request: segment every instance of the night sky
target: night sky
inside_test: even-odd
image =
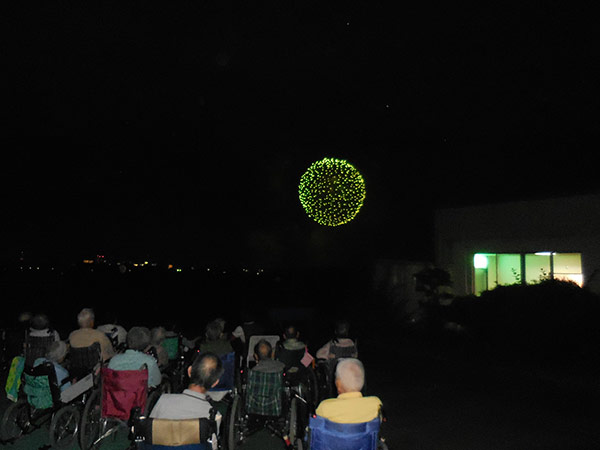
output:
[[[116,257],[182,258],[229,263],[336,265],[379,258],[432,259],[431,216],[435,207],[591,192],[599,186],[594,156],[598,147],[598,34],[593,12],[567,5],[507,8],[482,4],[466,7],[379,1],[294,2],[277,0],[257,2],[203,1],[151,2],[13,2],[3,6],[2,27],[5,31],[2,134],[1,187],[2,196],[1,241],[3,260],[10,260],[21,250],[47,258],[75,258],[102,253]],[[348,160],[362,172],[368,189],[364,207],[352,223],[336,228],[321,227],[306,216],[297,199],[298,179],[313,161],[329,156]]]

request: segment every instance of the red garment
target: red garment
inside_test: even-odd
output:
[[[129,419],[132,409],[139,406],[144,412],[147,398],[147,390],[148,370],[114,370],[106,368],[102,368],[102,417],[114,418],[126,421]]]

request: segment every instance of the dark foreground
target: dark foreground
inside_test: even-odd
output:
[[[453,450],[534,449],[600,449],[600,377],[568,370],[528,368],[505,362],[501,363],[480,352],[475,353],[470,347],[451,347],[422,342],[415,337],[410,339],[397,339],[398,350],[385,359],[382,355],[382,343],[363,340],[361,349],[368,376],[368,392],[382,398],[388,419],[382,430],[391,449],[416,450],[448,449]],[[284,449],[283,443],[265,433],[261,433],[248,440],[242,448],[249,450]],[[37,449],[47,444],[47,431],[42,429],[14,444],[1,447],[9,449]],[[102,449],[124,449],[127,445],[125,432],[103,445]],[[7,403],[4,397],[1,402],[3,410]]]

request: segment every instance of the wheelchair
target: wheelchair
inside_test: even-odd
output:
[[[147,415],[149,404],[153,401],[148,394],[148,370],[113,370],[102,366],[100,377],[100,386],[94,390],[87,400],[82,414],[79,444],[82,450],[89,450],[97,448],[101,443],[121,429],[128,429],[132,415],[137,407]],[[157,396],[162,393],[158,388],[153,391]]]
[[[134,413],[134,417],[131,424],[130,438],[134,444],[129,449],[146,450],[218,450],[222,447],[219,437],[219,425],[215,416],[215,410],[213,409],[209,418],[188,419],[176,420],[151,418],[141,415],[139,408]]]
[[[75,441],[79,428],[82,405],[82,398],[78,396],[70,402],[65,402],[56,379],[56,374],[53,364],[48,361],[35,367],[25,366],[23,373],[23,380],[19,398],[7,408],[0,422],[0,438],[3,443],[14,442],[24,435],[33,432],[49,422],[49,432],[50,442],[53,447],[58,449],[70,447]]]
[[[164,375],[163,378],[164,392],[168,393],[175,392],[181,392],[187,387],[188,383],[187,368],[192,362],[188,360],[193,357],[184,351],[183,340],[182,335],[175,332],[168,332],[162,344],[167,351],[169,358],[169,363],[162,371]]]
[[[379,435],[382,418],[377,418],[369,422],[361,423],[344,424],[333,422],[322,417],[312,416],[309,420],[309,426],[305,441],[306,448],[310,450],[387,450],[388,448],[384,438],[380,437]]]
[[[219,382],[216,386],[208,390],[208,394],[211,399],[216,402],[219,402],[223,400],[227,394],[231,394],[239,381],[237,378],[239,371],[236,362],[236,355],[234,351],[220,356],[223,366],[223,375],[220,377]]]
[[[31,336],[28,331],[25,335],[24,349],[25,363],[26,366],[32,366],[37,358],[44,357],[47,351],[50,346],[55,340],[54,335],[43,336]]]
[[[319,399],[319,387],[315,370],[312,364],[305,366],[302,360],[304,358],[306,349],[296,350],[289,350],[279,345],[276,352],[276,358],[285,364],[284,370],[287,382],[296,389],[301,397],[306,400],[306,408],[311,415],[318,405]]]
[[[302,448],[301,434],[303,433],[303,423],[309,422],[298,415],[302,414],[299,402],[307,403],[299,389],[287,380],[284,372],[267,373],[250,370],[252,365],[249,356],[243,360],[247,364],[240,372],[240,386],[234,388],[233,399],[228,412],[225,426],[228,449],[233,450],[247,438],[265,428],[269,429],[273,434],[283,439],[288,447],[298,449]],[[261,339],[269,340],[275,344],[279,341],[279,336],[252,336],[249,343],[249,348],[253,349],[256,342]]]
[[[318,400],[319,402],[325,399],[335,397],[337,393],[335,385],[335,372],[338,360],[344,358],[355,357],[358,353],[358,344],[356,339],[354,339],[354,345],[346,347],[336,346],[334,341],[331,341],[330,348],[330,353],[335,357],[326,359],[318,359],[316,362],[316,370],[315,372],[319,395]]]

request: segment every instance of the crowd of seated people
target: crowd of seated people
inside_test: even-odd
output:
[[[247,314],[241,324],[229,332],[225,332],[225,320],[217,318],[208,321],[199,339],[194,340],[196,347],[187,369],[189,384],[183,392],[162,394],[151,413],[150,417],[176,419],[208,417],[211,406],[207,393],[213,387],[217,385],[223,373],[222,357],[234,351],[248,351],[247,345],[251,336],[263,334],[267,328]],[[145,367],[148,371],[148,385],[153,388],[161,383],[161,370],[169,363],[167,352],[162,346],[166,333],[165,328],[160,326],[152,328],[137,326],[131,327],[126,333],[126,346],[122,349],[115,349],[106,332],[101,327],[95,328],[95,312],[90,308],[83,308],[77,316],[78,328],[71,332],[66,341],[61,341],[57,332],[56,339],[43,358],[36,359],[36,365],[49,360],[55,365],[57,377],[63,388],[68,386],[64,381],[69,379],[68,365],[64,362],[70,348],[88,347],[96,342],[100,345],[103,364],[114,370],[137,370]],[[378,416],[382,403],[378,397],[363,397],[361,391],[364,384],[365,370],[358,356],[357,344],[349,335],[349,321],[336,322],[333,339],[329,340],[316,351],[317,359],[340,361],[335,365],[335,385],[338,397],[323,400],[316,409],[316,414],[335,422],[346,423],[366,422]],[[283,372],[291,367],[306,367],[311,360],[306,343],[301,341],[299,330],[293,323],[283,329],[282,340],[274,347],[266,340],[259,341],[254,350],[256,364],[251,370],[261,373]],[[31,322],[32,334],[54,334],[45,315],[37,315]]]

